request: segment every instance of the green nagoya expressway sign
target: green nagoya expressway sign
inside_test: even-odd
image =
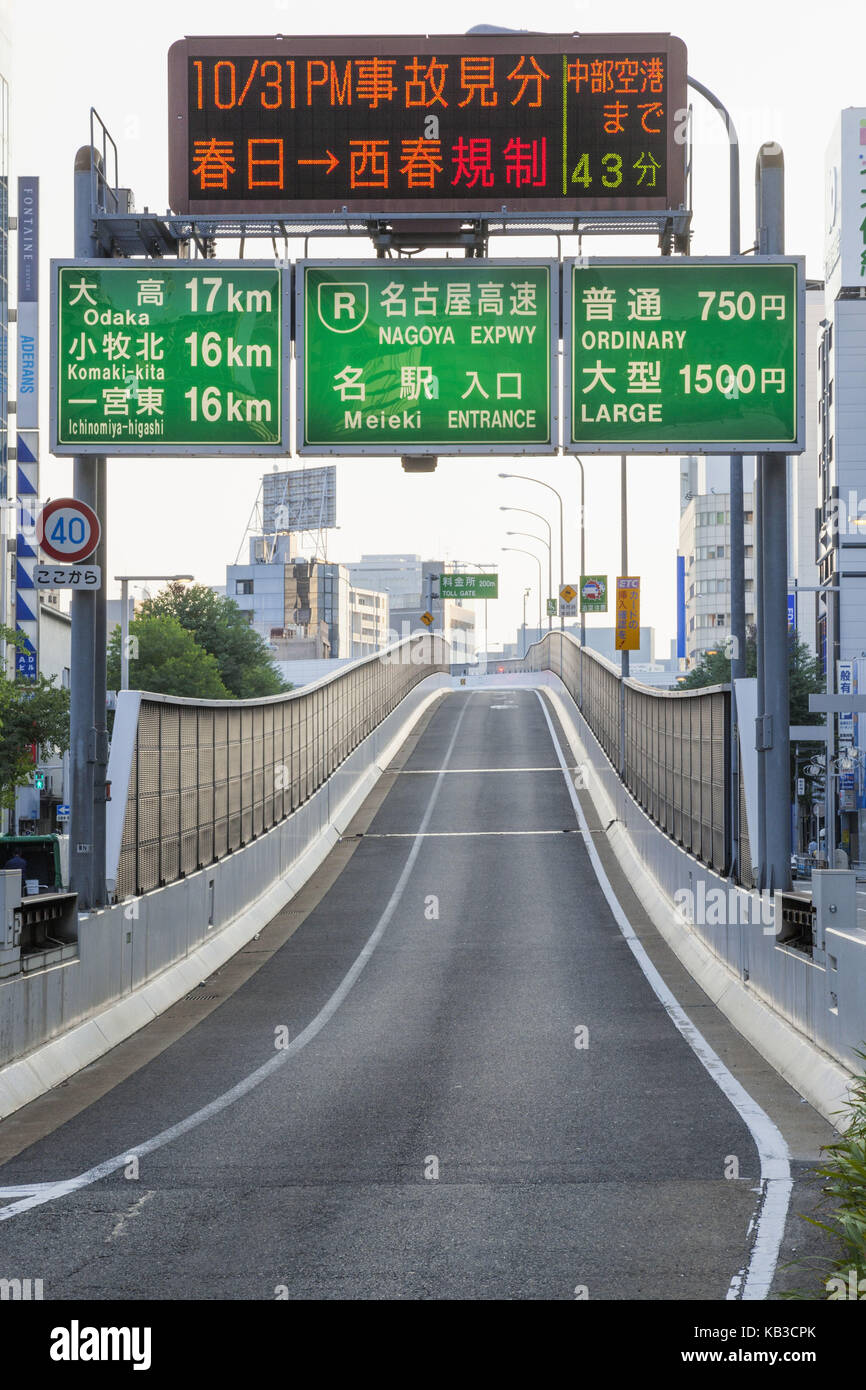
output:
[[[571,262],[566,327],[567,370],[566,449],[577,452],[802,452],[804,447],[803,324],[803,258],[748,257],[726,259],[695,258],[642,260],[586,259]]]
[[[300,262],[297,276],[298,452],[302,454],[552,453],[557,447],[554,383],[558,285],[550,262],[455,261]]]
[[[441,599],[498,599],[498,574],[462,573],[442,573],[439,578]]]
[[[250,454],[286,452],[288,433],[288,375],[282,360],[287,333],[288,294],[284,297],[280,270],[273,265],[210,261],[177,266],[158,261],[116,266],[98,261],[53,262],[52,291],[51,449],[58,454]]]

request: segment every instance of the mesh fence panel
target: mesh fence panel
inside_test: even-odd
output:
[[[304,802],[421,680],[436,672],[449,670],[450,655],[447,643],[436,635],[418,634],[385,653],[350,666],[319,687],[259,701],[199,703],[142,695],[126,804],[117,883],[118,898],[144,893],[202,868],[267,831]]]
[[[635,800],[662,830],[708,866],[724,874],[729,866],[730,692],[726,687],[693,692],[656,690],[629,683],[621,690],[621,676],[603,659],[587,649],[583,650],[582,715]],[[576,702],[581,703],[581,652],[579,643],[568,634],[549,633],[520,659],[497,663],[508,671],[554,670]],[[744,832],[741,839],[742,882],[749,883],[748,838]],[[625,746],[620,754],[621,723],[625,731]]]

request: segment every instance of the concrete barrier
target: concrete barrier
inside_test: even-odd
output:
[[[320,865],[425,710],[453,680],[443,672],[422,680],[303,805],[279,824],[239,850],[180,881],[79,918],[79,957],[55,968],[0,981],[0,1118],[42,1094],[122,1041],[180,999],[239,950],[279,912]]]

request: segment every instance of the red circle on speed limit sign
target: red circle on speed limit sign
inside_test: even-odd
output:
[[[60,563],[75,564],[86,560],[98,546],[101,533],[100,522],[95,512],[86,504],[71,498],[61,498],[45,503],[37,524],[37,538],[40,546],[51,558]]]

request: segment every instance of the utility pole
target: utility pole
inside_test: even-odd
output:
[[[90,455],[74,457],[74,496],[94,509],[101,522],[101,539],[91,561],[102,568],[103,583],[96,592],[73,591],[71,603],[70,730],[71,775],[70,886],[78,895],[79,909],[87,911],[106,905],[106,774],[108,758],[108,739],[106,727],[106,588],[107,551],[106,458]],[[94,234],[91,198],[94,164],[97,180],[103,175],[101,156],[90,146],[79,148],[74,164],[74,253],[77,260],[103,256],[102,248]]]
[[[762,781],[765,817],[760,886],[772,892],[789,889],[791,882],[789,649],[787,609],[787,456],[771,452],[761,458],[761,588],[756,597],[763,619],[759,626],[759,648],[763,679],[763,715],[759,746],[763,749],[758,759],[759,789]],[[762,144],[756,160],[756,217],[758,254],[784,255],[784,156],[777,143]]]

